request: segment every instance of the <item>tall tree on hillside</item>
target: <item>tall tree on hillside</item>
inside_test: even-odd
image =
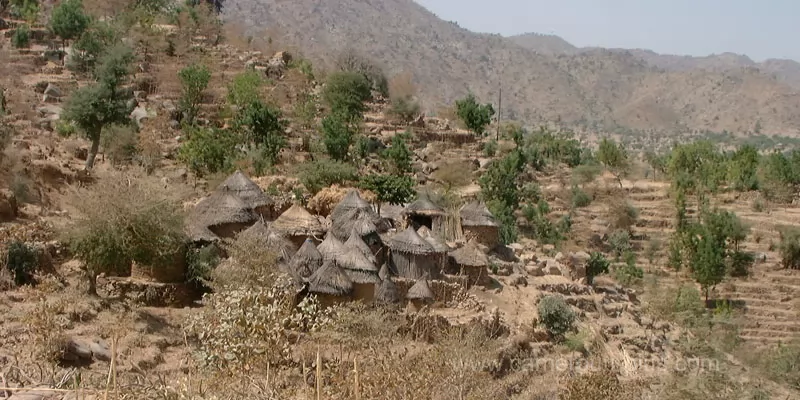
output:
[[[53,9],[50,19],[50,29],[53,33],[61,38],[65,47],[67,41],[78,38],[89,26],[91,19],[83,10],[82,0],[64,0]]]
[[[471,131],[478,135],[483,135],[487,126],[490,124],[492,116],[496,113],[491,104],[479,104],[474,96],[471,92],[463,99],[456,101],[456,112],[458,116]]]
[[[596,156],[597,160],[609,170],[616,177],[621,189],[622,185],[621,179],[629,172],[630,167],[628,153],[622,144],[618,144],[612,140],[605,138],[603,138],[599,146]]]
[[[331,113],[336,113],[351,119],[360,118],[366,109],[365,102],[371,98],[371,86],[369,81],[362,74],[354,72],[337,72],[329,76],[324,87],[322,94],[323,99],[330,109]]]

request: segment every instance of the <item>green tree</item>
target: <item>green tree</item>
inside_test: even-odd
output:
[[[302,164],[299,168],[298,177],[300,181],[311,194],[316,194],[321,190],[334,184],[344,184],[350,182],[354,182],[358,180],[358,171],[353,165],[324,158]]]
[[[644,155],[644,159],[650,167],[652,171],[653,175],[653,180],[657,180],[658,173],[666,174],[667,170],[667,162],[668,164],[667,156],[663,154],[658,154],[652,151],[647,151]]]
[[[550,295],[542,297],[539,301],[538,307],[539,322],[544,325],[551,337],[560,339],[566,333],[572,330],[576,317],[575,313],[562,297]]]
[[[110,23],[103,21],[94,21],[83,32],[72,45],[70,57],[66,65],[69,70],[79,73],[87,73],[93,71],[104,53],[110,48],[113,48],[120,40],[120,33]]]
[[[234,125],[241,135],[244,143],[252,143],[256,150],[260,152],[263,160],[270,166],[275,165],[277,161],[280,151],[287,146],[287,140],[284,135],[284,131],[286,124],[279,109],[268,106],[259,100],[255,100],[240,111],[234,123]],[[263,169],[259,165],[257,169]]]
[[[709,294],[709,290],[721,282],[725,275],[726,269],[724,248],[719,248],[712,234],[703,234],[698,239],[693,252],[692,263],[692,274],[696,281],[700,284],[704,291],[706,300],[708,300]]]
[[[488,103],[482,105],[478,103],[474,94],[470,93],[463,99],[456,101],[456,115],[462,120],[469,130],[478,135],[483,135],[487,126],[490,124],[492,116],[494,116],[495,111],[492,105]]]
[[[193,64],[182,69],[179,73],[179,77],[181,84],[180,110],[184,113],[185,123],[189,125],[193,125],[198,113],[200,104],[202,103],[203,95],[210,81],[211,75],[209,69],[204,65]]]
[[[758,151],[753,145],[743,145],[733,154],[729,162],[728,175],[728,180],[736,190],[743,191],[756,190],[758,187],[758,180],[757,175],[760,158]]]
[[[360,118],[366,109],[365,102],[371,98],[370,82],[361,74],[354,72],[337,72],[328,77],[322,93],[322,98],[330,109],[332,114],[340,114],[345,116],[349,119]]]
[[[178,158],[187,165],[192,172],[201,177],[210,174],[228,171],[232,169],[236,153],[237,138],[230,130],[210,128],[191,128],[187,134],[188,139],[180,146]]]
[[[586,274],[587,282],[590,286],[593,282],[593,279],[597,276],[601,274],[605,274],[609,272],[610,263],[601,253],[597,252],[592,252],[586,266]]]
[[[391,146],[383,152],[383,156],[390,161],[392,173],[403,174],[412,172],[412,159],[413,153],[406,144],[409,136],[407,132],[400,134],[396,134],[392,139]]]
[[[125,125],[130,122],[129,116],[132,110],[128,102],[132,97],[132,92],[122,87],[129,74],[130,65],[133,59],[133,54],[130,48],[118,46],[108,52],[103,58],[95,73],[98,79],[96,83],[79,89],[72,94],[65,106],[63,118],[74,123],[92,143],[86,162],[86,170],[92,169],[99,149],[102,131],[105,126],[113,124]]]
[[[630,168],[629,157],[626,150],[622,144],[618,144],[612,140],[607,138],[603,138],[599,145],[599,146],[596,156],[597,160],[613,174],[617,180],[621,189],[622,187],[622,177],[626,176]]]
[[[328,155],[333,159],[337,161],[346,161],[347,159],[350,147],[353,143],[356,133],[349,119],[345,114],[339,113],[332,113],[321,120],[323,135],[322,141]]]
[[[404,175],[384,174],[373,174],[365,176],[361,179],[360,186],[375,193],[377,198],[378,206],[378,213],[380,213],[380,207],[382,203],[388,203],[394,205],[401,205],[411,201],[416,197],[416,193],[414,189],[415,183],[412,177]]]
[[[230,104],[242,108],[246,107],[256,102],[260,101],[260,90],[264,84],[264,80],[259,72],[251,70],[236,75],[228,87],[228,92],[227,99]]]
[[[65,46],[67,41],[80,37],[90,24],[91,19],[84,11],[82,0],[63,0],[53,10],[50,17],[50,29],[53,33],[61,38]]]
[[[724,167],[724,157],[710,141],[698,141],[674,147],[669,157],[668,171],[671,178],[674,189],[684,190],[688,192],[716,191],[724,180],[727,171]]]

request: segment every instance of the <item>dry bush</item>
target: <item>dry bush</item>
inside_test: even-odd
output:
[[[162,157],[162,150],[158,140],[159,133],[152,131],[148,131],[140,134],[137,145],[138,157],[138,164],[144,169],[147,174],[151,174],[161,165]]]
[[[471,172],[473,167],[467,160],[454,160],[442,164],[433,174],[433,179],[442,186],[444,190],[448,193],[455,189],[468,185],[472,182]]]
[[[34,311],[28,314],[25,321],[30,337],[30,342],[34,351],[34,356],[38,359],[53,363],[57,362],[63,355],[66,343],[64,334],[65,326],[70,322],[63,317],[65,304],[59,301],[48,301],[43,298],[38,301],[35,307]]]
[[[389,91],[391,98],[412,98],[417,94],[417,90],[416,86],[413,82],[413,73],[405,71],[392,77],[389,83]]]
[[[623,385],[619,380],[615,372],[608,368],[604,368],[597,371],[593,371],[583,376],[576,376],[568,380],[565,392],[561,399],[566,400],[595,400],[618,399],[639,399],[640,395],[636,387],[632,387],[628,385]]]
[[[239,235],[237,239],[225,246],[229,259],[224,262],[212,272],[210,285],[217,291],[235,288],[254,287],[269,287],[274,283],[280,273],[278,266],[278,255],[275,249],[271,248],[264,237],[252,235]]]
[[[608,214],[608,221],[612,230],[629,230],[636,222],[638,218],[638,211],[629,201],[622,199],[613,199],[608,203],[610,204]]]

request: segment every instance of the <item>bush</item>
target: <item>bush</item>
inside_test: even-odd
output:
[[[626,230],[619,229],[613,232],[608,238],[608,243],[611,250],[614,255],[618,259],[627,252],[631,251],[632,247],[630,240],[630,233]]]
[[[598,165],[577,165],[573,170],[572,176],[572,180],[573,184],[580,186],[594,182],[597,177],[599,176],[602,171],[602,167]]]
[[[483,145],[483,152],[484,156],[490,158],[495,156],[497,152],[498,148],[498,144],[496,140],[495,139],[491,139]]]
[[[777,382],[783,382],[789,384],[794,390],[800,390],[800,345],[793,343],[788,345],[780,344],[769,352],[764,360],[764,366],[771,378]]]
[[[196,117],[203,98],[203,94],[210,82],[211,74],[210,70],[204,65],[198,65],[194,64],[186,67],[181,70],[178,75],[180,80],[182,89],[179,104],[180,110],[184,113],[185,121],[188,125],[192,125]]]
[[[800,229],[796,228],[786,227],[780,230],[780,242],[778,246],[782,261],[782,265],[784,268],[795,269],[800,269]]]
[[[611,203],[609,214],[609,220],[611,224],[611,228],[616,229],[629,230],[636,222],[638,218],[638,210],[631,204],[627,201],[615,201]]]
[[[538,307],[539,322],[544,325],[551,337],[559,339],[563,337],[564,334],[573,329],[576,318],[575,314],[571,308],[562,297],[549,295],[539,300]]]
[[[662,241],[655,239],[653,239],[648,242],[647,248],[645,250],[645,255],[649,263],[653,264],[658,254],[662,247]]]
[[[264,168],[277,164],[280,151],[287,145],[287,141],[283,134],[286,124],[279,109],[267,105],[258,100],[241,109],[235,121],[234,125],[245,143],[254,145],[260,154],[263,161],[266,165],[256,165],[259,175]]]
[[[728,274],[733,277],[745,277],[749,275],[749,270],[755,262],[755,254],[750,252],[738,251],[733,251],[728,258]]]
[[[336,60],[337,66],[341,72],[356,73],[364,77],[369,84],[371,89],[379,93],[383,96],[388,96],[389,88],[388,81],[382,68],[372,61],[352,50],[346,50],[339,55]]]
[[[389,115],[405,123],[412,122],[420,113],[420,107],[419,103],[409,96],[404,96],[400,97],[395,97],[391,99],[391,106],[389,111]]]
[[[179,159],[187,165],[189,169],[199,176],[204,176],[220,172],[227,172],[233,168],[233,163],[236,153],[237,138],[230,131],[225,129],[203,128],[195,128],[188,134],[188,138],[181,146],[179,152]]]
[[[409,136],[406,132],[402,134],[396,134],[392,140],[391,146],[383,151],[383,156],[391,162],[391,171],[398,174],[403,174],[412,172],[412,158],[415,154],[408,148],[407,141]]]
[[[101,135],[101,146],[105,149],[104,152],[115,166],[130,164],[135,158],[138,151],[137,145],[138,143],[138,135],[131,126],[113,125],[104,129]]]
[[[624,285],[629,286],[641,281],[644,276],[643,270],[636,265],[636,257],[635,253],[629,251],[624,254],[624,265],[616,269],[615,276],[617,281]]]
[[[487,126],[490,124],[492,116],[496,113],[492,105],[487,103],[483,105],[478,103],[474,95],[471,92],[466,98],[456,101],[456,112],[458,116],[467,127],[471,131],[478,135],[483,135]]]
[[[355,167],[349,164],[333,160],[325,159],[321,159],[306,163],[301,165],[298,175],[300,181],[311,194],[315,194],[324,188],[336,184],[342,184],[348,182],[354,182],[358,180],[358,172]]]
[[[577,376],[568,380],[566,386],[566,391],[563,398],[565,400],[595,400],[618,399],[628,399],[639,398],[635,387],[630,387],[621,383],[617,377],[616,373],[609,369],[605,368],[600,370],[591,372],[585,375]]]
[[[581,208],[589,206],[593,200],[592,196],[587,193],[578,187],[573,185],[572,190],[572,207],[577,208]]]
[[[230,104],[240,107],[245,107],[256,102],[260,101],[260,92],[261,88],[264,84],[264,80],[259,72],[255,71],[246,71],[235,76],[228,88],[228,94],[227,99]]]
[[[27,24],[22,24],[15,29],[12,35],[11,40],[12,46],[15,48],[26,48],[30,47],[30,29]]]
[[[599,252],[592,252],[589,260],[586,267],[586,273],[587,283],[591,285],[593,283],[593,279],[598,275],[608,273],[610,264],[608,260]]]
[[[39,264],[39,257],[36,248],[21,241],[13,240],[7,245],[5,266],[13,276],[15,285],[35,284],[33,274]]]
[[[187,269],[187,282],[194,283],[207,284],[211,276],[212,271],[218,266],[221,260],[219,250],[216,245],[208,245],[198,248],[189,248],[186,255]]]
[[[365,102],[371,98],[371,89],[369,81],[361,74],[353,72],[340,72],[329,75],[322,93],[322,98],[328,106],[332,113],[338,113],[348,118],[360,118],[362,114],[366,109]]]
[[[176,198],[174,188],[167,189],[156,179],[138,178],[127,172],[125,177],[113,175],[100,180],[89,189],[76,189],[68,199],[68,204],[74,209],[75,221],[63,232],[64,239],[74,255],[85,262],[89,284],[89,293],[96,294],[96,276],[102,272],[129,272],[132,262],[156,268],[171,266],[184,251],[183,247],[186,241],[182,208],[180,199]]]
[[[344,113],[334,113],[323,118],[322,125],[323,136],[322,141],[328,155],[333,159],[337,161],[345,161],[348,156],[350,147],[353,143],[356,133],[354,128],[352,127],[350,119]]]

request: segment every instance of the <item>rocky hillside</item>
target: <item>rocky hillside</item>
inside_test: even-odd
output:
[[[355,48],[382,63],[390,75],[410,71],[426,108],[431,111],[472,91],[485,101],[497,102],[499,84],[503,83],[504,117],[535,123],[558,120],[570,125],[605,131],[645,130],[674,131],[706,130],[744,132],[753,130],[759,120],[763,133],[794,134],[800,124],[800,93],[770,74],[754,69],[719,72],[697,68],[670,71],[628,52],[592,49],[575,54],[549,54],[570,47],[553,38],[528,36],[510,40],[497,35],[477,34],[441,19],[411,0],[385,0],[324,2],[319,0],[283,1],[229,0],[225,6],[226,20],[242,25],[255,38],[298,47],[313,60],[323,60],[346,48]],[[532,42],[546,51],[531,51]]]

